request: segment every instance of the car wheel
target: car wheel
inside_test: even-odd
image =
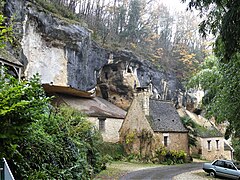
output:
[[[210,177],[216,177],[216,173],[213,171],[212,171],[209,173]]]

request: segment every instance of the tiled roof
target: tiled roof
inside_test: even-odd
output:
[[[149,117],[147,117],[150,124],[154,132],[188,132],[187,130],[182,123],[176,109],[174,108],[172,103],[170,102],[163,101],[152,99],[150,99],[149,104]]]
[[[65,95],[59,95],[65,103],[74,108],[86,114],[91,117],[102,117],[111,118],[124,119],[126,115],[126,111],[125,111],[113,104],[99,97],[91,98],[84,98]]]
[[[202,126],[198,126],[200,125],[196,126],[196,130],[198,135],[199,136],[203,138],[219,137],[223,137],[223,134],[213,126],[208,128],[206,128]]]

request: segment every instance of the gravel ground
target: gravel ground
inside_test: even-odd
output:
[[[200,175],[198,175],[204,171],[202,170],[196,170],[198,171],[193,171],[181,174],[174,177],[173,180],[201,180],[212,179],[209,177],[203,176],[203,177]]]
[[[173,180],[226,180],[225,178],[221,177],[217,177],[213,178],[208,175],[207,173],[202,170],[198,170],[189,172],[181,174],[180,174],[174,177]]]

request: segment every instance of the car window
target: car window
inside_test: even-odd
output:
[[[224,161],[218,160],[216,162],[215,161],[213,165],[221,167],[224,167]]]
[[[234,164],[237,168],[238,169],[240,170],[240,162],[236,161],[233,162]]]
[[[229,162],[225,162],[225,168],[236,170],[236,169],[233,164]]]

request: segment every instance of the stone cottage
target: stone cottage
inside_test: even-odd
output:
[[[147,117],[150,124],[154,132],[156,137],[163,145],[169,149],[174,150],[183,150],[188,153],[188,138],[187,134],[188,132],[186,128],[183,125],[177,112],[172,103],[172,102],[161,101],[154,99],[150,99],[149,104],[149,116]]]
[[[214,122],[205,118],[200,115],[198,115],[185,109],[178,109],[178,112],[181,117],[185,117],[187,116],[191,118],[200,128],[196,127],[197,137],[197,146],[195,147],[191,147],[190,152],[192,156],[196,156],[210,161],[217,159],[227,159],[229,160],[233,159],[233,154],[234,150],[229,143],[224,137],[223,134],[219,131]]]
[[[208,136],[204,135],[202,136],[197,138],[198,142],[196,147],[191,149],[192,153],[193,154],[197,154],[199,155],[201,159],[205,159],[211,161],[215,160],[216,159],[225,159],[232,160],[233,158],[233,151],[234,151],[230,144],[226,141],[222,135],[216,136],[218,135],[212,136]]]
[[[104,141],[108,142],[112,142],[115,143],[119,141],[119,134],[118,132],[121,126],[126,114],[126,112],[120,108],[109,102],[99,97],[91,98],[87,98],[58,94],[55,99],[54,102],[56,104],[61,104],[63,103],[80,111],[87,115],[87,119],[95,125],[96,127],[101,133]]]
[[[158,99],[150,99],[151,94],[146,86],[146,88],[137,88],[137,92],[134,94],[134,98],[126,116],[120,130],[120,140],[124,145],[127,153],[139,154],[139,153],[143,156],[154,156],[155,151],[163,146],[170,150],[176,150],[178,151],[182,150],[188,153],[188,130],[184,127],[176,110],[171,102],[156,100]]]

